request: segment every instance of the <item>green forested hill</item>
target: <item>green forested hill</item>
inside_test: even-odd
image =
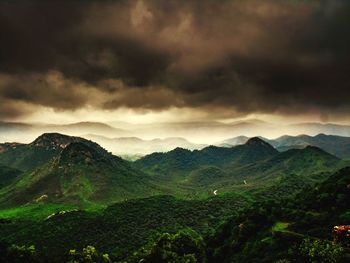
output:
[[[68,144],[58,156],[34,171],[26,174],[19,180],[15,183],[5,188],[0,191],[0,198],[2,206],[7,206],[22,205],[28,203],[43,202],[45,203],[54,202],[75,204],[80,206],[95,203],[105,205],[111,202],[122,201],[128,198],[132,198],[148,196],[159,193],[156,187],[152,185],[146,176],[132,168],[128,163],[120,158],[107,153],[102,148],[92,147],[82,142],[77,142]]]
[[[348,205],[350,198],[350,191],[348,185],[350,178],[350,168],[345,168],[335,173],[323,182],[318,185],[306,188],[293,198],[278,200],[273,199],[263,202],[258,202],[241,212],[237,217],[233,217],[229,222],[221,226],[220,230],[208,241],[208,247],[210,251],[209,256],[212,262],[275,262],[282,259],[286,262],[346,262],[350,259],[348,250],[330,242],[332,235],[333,226],[349,224],[350,212]]]
[[[316,147],[310,146],[303,149],[293,149],[279,153],[269,144],[258,138],[252,138],[246,144],[230,148],[217,147],[211,146],[199,151],[192,151],[181,149],[176,149],[167,153],[156,153],[145,157],[135,162],[135,166],[147,173],[154,178],[158,179],[160,183],[169,187],[176,193],[183,195],[189,192],[195,192],[200,196],[207,196],[212,194],[214,190],[218,190],[218,193],[237,191],[249,192],[268,188],[277,183],[288,182],[286,185],[293,182],[293,192],[308,184],[321,181],[327,176],[327,172],[332,172],[347,165],[348,163]],[[291,181],[289,177],[295,178]]]
[[[135,162],[136,167],[154,173],[172,176],[173,174],[186,173],[202,166],[210,165],[220,167],[226,167],[230,165],[242,166],[246,164],[263,160],[278,154],[278,151],[276,150],[270,145],[258,138],[252,138],[245,144],[230,148],[211,146],[205,148],[201,150],[197,150],[191,151],[178,148],[172,151],[165,153],[156,153],[143,157]]]
[[[247,200],[237,195],[222,197],[216,197],[201,201],[185,201],[169,196],[158,196],[144,199],[132,200],[110,206],[104,210],[97,212],[72,211],[61,215],[55,215],[46,220],[34,221],[22,220],[9,222],[0,226],[0,241],[15,244],[35,245],[37,249],[44,252],[51,259],[56,258],[58,262],[62,262],[62,258],[67,255],[69,249],[79,249],[91,244],[100,250],[122,258],[149,242],[160,233],[167,232],[174,233],[181,229],[190,228],[204,235],[211,233],[227,218],[237,213],[238,209],[247,204]]]
[[[69,136],[61,134],[55,133],[45,133],[29,144],[20,144],[9,147],[0,152],[0,163],[11,167],[25,171],[31,171],[45,164],[54,157],[58,156],[61,151],[69,144],[73,142],[83,142],[93,148],[98,149],[103,149],[95,143],[79,137]]]
[[[316,147],[308,146],[303,149],[293,149],[280,153],[273,157],[258,163],[253,164],[239,171],[239,174],[244,175],[255,180],[258,179],[272,179],[281,176],[287,176],[291,174],[302,175],[306,177],[309,175],[313,175],[322,172],[336,170],[346,165],[347,163],[328,153]]]

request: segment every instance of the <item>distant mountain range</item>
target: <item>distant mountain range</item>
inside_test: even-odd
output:
[[[131,131],[133,136],[144,138],[150,138],[181,137],[185,138],[192,142],[208,144],[212,144],[218,141],[224,140],[226,138],[235,137],[243,135],[250,137],[261,136],[269,138],[275,138],[287,134],[292,136],[296,136],[300,134],[307,134],[311,136],[314,136],[321,133],[343,136],[350,136],[350,125],[343,125],[328,123],[307,123],[285,124],[276,124],[253,119],[228,123],[214,122],[207,122],[163,123],[141,124],[112,123],[113,126]]]
[[[226,124],[217,122],[171,123],[143,124],[138,125],[127,123],[113,123],[110,125],[102,123],[94,122],[83,122],[64,125],[36,124],[10,123],[0,122],[0,140],[6,141],[29,142],[36,138],[41,134],[54,131],[59,132],[73,136],[79,136],[96,142],[114,154],[121,156],[129,160],[134,160],[151,153],[156,152],[165,152],[170,151],[178,147],[191,150],[202,149],[209,145],[213,145],[221,147],[230,147],[247,142],[249,138],[259,135],[264,140],[274,146],[277,150],[282,151],[295,148],[299,149],[309,145],[316,146],[341,158],[350,159],[350,139],[344,136],[350,136],[350,126],[333,124],[308,123],[289,125],[282,125],[277,128],[273,125],[268,123],[256,120],[250,120],[246,121],[236,122]],[[276,132],[281,133],[290,134],[298,132],[300,134],[304,133],[306,135],[284,135],[275,139],[267,139],[264,135],[270,134],[269,138]],[[197,141],[207,137],[209,139],[203,143],[195,143],[185,138],[192,138]],[[210,139],[229,136],[233,136],[229,139],[214,141],[210,141]],[[158,133],[162,138],[150,139],[144,139],[151,136],[153,130],[153,137]],[[9,146],[0,142],[0,151]],[[120,127],[112,127],[111,125],[119,125]],[[183,135],[183,137],[178,137],[178,135]]]
[[[299,149],[304,148],[309,145],[318,147],[340,158],[345,159],[350,159],[350,137],[345,137],[333,135],[319,134],[315,136],[303,135],[293,136],[285,135],[280,137],[276,139],[269,139],[261,137],[265,141],[269,143],[274,146],[277,150],[281,151],[285,151],[291,149]],[[249,137],[244,136],[240,136],[217,143],[217,145],[225,147],[231,147],[237,145],[242,144],[249,140]]]
[[[161,123],[137,124],[114,122],[109,124],[96,122],[82,122],[62,125],[41,123],[33,124],[0,122],[0,140],[5,140],[28,143],[43,133],[56,132],[67,134],[73,136],[82,136],[87,134],[91,134],[110,138],[129,137],[137,137],[146,140],[151,140],[157,138],[183,138],[196,144],[213,144],[219,141],[243,135],[249,137],[262,136],[268,138],[275,138],[287,134],[293,136],[304,134],[314,136],[321,133],[342,136],[350,136],[350,125],[314,123],[276,124],[253,119],[251,120],[245,120],[228,123],[216,122],[195,122]]]
[[[102,146],[115,154],[124,156],[125,155],[137,156],[141,156],[155,152],[166,152],[172,150],[177,147],[193,150],[203,148],[208,145],[202,144],[197,144],[190,142],[184,138],[174,137],[160,139],[144,140],[137,137],[130,137],[110,138],[102,136],[90,134],[91,135],[83,135],[82,137],[98,142]]]

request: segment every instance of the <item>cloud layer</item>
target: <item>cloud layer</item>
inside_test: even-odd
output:
[[[239,114],[264,113],[295,114],[311,109],[326,115],[327,112],[345,114],[349,112],[350,84],[350,3],[344,0],[316,1],[295,1],[222,0],[184,1],[139,0],[135,1],[67,1],[1,2],[0,8],[0,118],[12,118],[35,110],[35,105],[49,107],[58,110],[74,110],[89,106],[98,109],[117,109],[123,107],[139,110],[162,110],[172,107],[190,107],[207,111],[221,109]]]

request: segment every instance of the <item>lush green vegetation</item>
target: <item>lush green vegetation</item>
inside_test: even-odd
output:
[[[153,197],[145,199],[132,200],[116,204],[105,209],[93,212],[79,211],[73,211],[62,214],[57,214],[46,219],[36,220],[13,219],[3,224],[0,230],[0,240],[12,244],[35,245],[39,250],[56,257],[63,255],[71,248],[80,249],[90,244],[102,251],[107,252],[114,256],[122,257],[129,254],[133,251],[146,244],[160,233],[167,232],[173,233],[186,228],[190,228],[205,236],[214,232],[216,228],[227,219],[236,214],[238,209],[246,205],[249,202],[240,196],[232,195],[224,197],[214,197],[207,200],[199,200],[187,201],[168,196]]]
[[[231,148],[209,147],[199,150],[192,151],[181,149],[176,149],[167,153],[155,153],[135,161],[135,167],[152,176],[158,184],[164,186],[171,194],[188,198],[208,197],[212,195],[214,190],[218,190],[218,193],[227,193],[234,192],[256,194],[278,191],[280,195],[290,195],[304,187],[321,181],[327,178],[328,174],[350,164],[316,147],[309,146],[304,149],[294,149],[280,153],[259,138],[252,138],[246,144]]]
[[[21,171],[16,169],[12,168],[2,165],[0,165],[0,188],[2,188],[8,185],[9,185],[17,179],[22,173]]]
[[[17,218],[28,220],[33,220],[31,219],[38,220],[45,219],[49,215],[57,213],[61,211],[67,211],[77,209],[77,206],[67,204],[43,203],[37,204],[29,204],[21,206],[8,208],[9,209],[4,209],[0,210],[0,218],[5,219],[19,219]]]
[[[163,196],[127,201],[95,212],[73,211],[55,215],[45,220],[14,220],[3,222],[0,231],[1,242],[29,247],[34,245],[41,259],[48,260],[47,256],[59,262],[73,256],[83,262],[87,252],[83,249],[92,244],[99,252],[93,254],[102,262],[107,258],[112,261],[139,262],[142,258],[146,262],[310,262],[347,262],[349,255],[348,249],[340,244],[331,243],[333,225],[347,224],[350,212],[347,205],[350,199],[348,184],[350,180],[350,168],[335,173],[319,185],[308,187],[293,198],[276,199],[270,198],[252,203],[238,196],[215,197],[205,200],[186,201],[167,196]]]
[[[86,208],[96,205],[105,205],[117,201],[122,201],[129,198],[144,197],[161,193],[158,186],[152,184],[152,180],[130,166],[129,163],[96,147],[92,147],[81,142],[75,142],[68,145],[57,157],[52,159],[44,165],[32,172],[28,172],[12,184],[4,188],[0,189],[0,204],[4,207],[20,206],[29,203],[51,203],[72,204]]]
[[[350,224],[350,211],[348,207],[350,199],[350,167],[335,172],[348,163],[316,147],[307,147],[303,149],[294,149],[279,153],[268,144],[257,138],[250,139],[247,144],[232,148],[208,147],[199,151],[176,149],[168,153],[151,154],[133,163],[128,162],[111,154],[92,142],[82,141],[78,138],[51,134],[39,138],[33,144],[21,146],[25,150],[17,158],[22,161],[10,163],[14,167],[0,166],[0,244],[0,262],[200,262],[348,262],[349,256],[348,243],[332,243],[332,226]],[[15,168],[20,163],[26,163],[24,155],[34,152],[42,165],[26,166],[23,173]],[[16,150],[11,148],[0,154],[0,162],[10,156],[7,152]],[[41,152],[55,152],[49,160],[40,157]]]
[[[289,198],[282,200],[267,200],[263,202],[258,202],[240,212],[238,216],[234,217],[217,232],[209,241],[210,257],[215,262],[272,262],[283,259],[289,262],[337,262],[342,260],[346,262],[349,258],[349,251],[344,247],[332,243],[332,229],[334,225],[348,224],[349,220],[345,215],[350,211],[346,204],[350,201],[350,192],[348,188],[348,183],[350,179],[350,167],[336,173],[319,185],[305,189],[294,198]],[[316,246],[320,251],[314,251]]]
[[[91,141],[78,137],[69,136],[56,133],[48,133],[40,136],[30,144],[17,144],[11,145],[1,152],[0,157],[0,163],[23,171],[32,171],[41,166],[44,165],[54,157],[56,157],[60,154],[64,147],[73,142],[82,142],[87,145],[99,152],[105,155],[107,152],[97,144]]]

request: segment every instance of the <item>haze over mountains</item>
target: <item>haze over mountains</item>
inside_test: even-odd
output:
[[[133,158],[154,152],[165,152],[173,149],[177,147],[188,149],[200,149],[208,145],[229,146],[245,143],[249,137],[260,136],[280,150],[292,148],[300,148],[307,145],[311,145],[318,146],[340,157],[348,158],[349,154],[347,149],[340,150],[339,147],[344,148],[347,143],[346,139],[342,140],[341,137],[331,137],[327,142],[323,142],[320,136],[314,139],[299,136],[301,134],[312,136],[320,134],[343,136],[350,136],[350,126],[334,124],[308,123],[284,125],[278,125],[256,120],[250,120],[232,123],[209,122],[179,123],[159,123],[141,124],[121,123],[115,122],[110,125],[102,123],[85,122],[63,125],[8,123],[4,122],[0,123],[0,139],[4,142],[15,142],[28,143],[32,141],[43,133],[48,132],[58,132],[73,136],[78,136],[93,140],[100,144],[105,148],[115,154],[125,156],[133,156]],[[298,136],[296,140],[292,141],[287,139],[287,137],[278,138],[285,135]],[[336,141],[333,146],[325,146],[331,143],[332,138]]]

